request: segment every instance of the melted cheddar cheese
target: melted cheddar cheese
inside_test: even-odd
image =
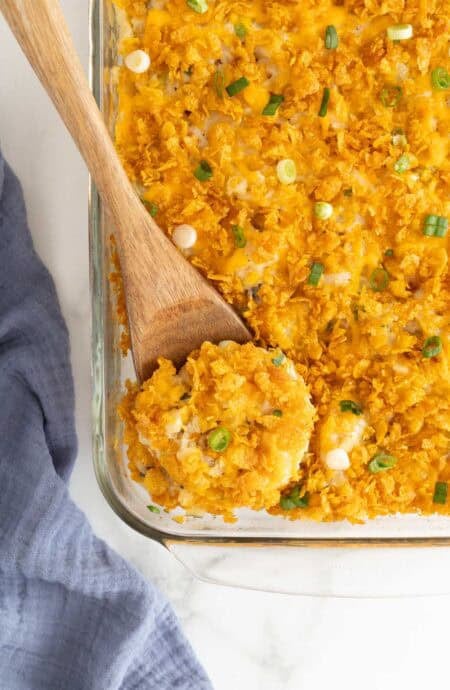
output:
[[[449,88],[437,88],[431,77],[437,68],[449,70],[449,0],[276,0],[270,1],[208,0],[206,13],[195,13],[184,0],[115,0],[131,29],[119,46],[122,56],[143,49],[151,57],[151,67],[141,75],[119,66],[116,145],[126,171],[147,204],[157,207],[156,221],[170,235],[183,223],[196,229],[196,243],[184,253],[242,315],[260,345],[284,350],[308,384],[317,413],[308,455],[286,483],[288,493],[296,482],[309,494],[309,505],[282,510],[274,488],[270,500],[235,497],[225,508],[247,505],[269,508],[293,518],[306,516],[319,520],[349,519],[355,521],[393,512],[450,512],[447,503],[433,503],[436,482],[450,481],[449,273],[446,222],[450,217]],[[342,472],[327,466],[325,458],[337,448],[348,454],[349,466]],[[294,162],[297,175],[291,184],[283,184],[277,174],[278,162],[287,159]],[[408,40],[394,41],[387,37],[387,27],[410,23],[414,33]],[[187,504],[216,512],[225,510],[214,494]],[[372,472],[370,462],[382,452],[395,458],[395,465]],[[325,48],[326,27],[334,25],[339,41],[336,49]],[[441,219],[442,233],[424,234],[429,216]],[[272,95],[283,96],[275,115],[262,114]],[[317,217],[316,202],[332,204],[331,218]],[[234,96],[226,88],[244,78],[248,84]],[[133,471],[138,453],[148,453],[132,444],[129,454]],[[440,351],[429,357],[429,338],[438,339]],[[327,112],[319,116],[326,89],[330,89]],[[351,400],[362,411],[356,414],[340,403]],[[321,266],[318,281],[311,280],[313,265]],[[207,175],[198,177],[198,168],[206,165]]]
[[[268,509],[279,503],[281,489],[300,479],[300,467],[308,447],[315,413],[305,384],[290,361],[278,353],[270,353],[249,343],[242,346],[226,341],[221,347],[205,342],[199,351],[190,356],[185,366],[178,373],[171,362],[161,358],[157,372],[141,387],[129,383],[128,392],[120,406],[120,412],[125,422],[125,440],[128,444],[133,478],[143,484],[157,502],[168,508],[180,506],[190,513],[205,511],[221,514],[232,521],[234,508]]]

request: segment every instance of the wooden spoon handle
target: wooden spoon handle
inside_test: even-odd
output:
[[[176,251],[142,206],[124,171],[88,84],[69,32],[58,0],[0,0],[0,8],[33,68],[50,96],[85,160],[104,203],[117,227],[122,245],[140,243],[144,237],[146,243],[152,245],[152,249],[161,251],[161,242],[166,253],[167,246]],[[133,216],[132,227],[122,228],[123,220]],[[158,232],[148,233],[149,225]],[[126,251],[126,246],[121,246],[122,250]]]

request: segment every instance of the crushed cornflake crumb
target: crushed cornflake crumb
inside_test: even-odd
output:
[[[280,482],[266,491],[241,489],[234,497],[223,474],[210,475],[198,444],[181,464],[170,452],[172,466],[164,467],[133,436],[132,426],[152,423],[159,434],[164,410],[156,405],[145,419],[128,416],[143,393],[131,386],[126,411],[131,465],[149,468],[143,481],[157,501],[168,507],[178,506],[180,474],[199,465],[205,469],[192,496],[204,491],[203,509],[229,516],[237,505],[264,507],[291,518],[361,521],[375,516],[399,512],[450,512],[449,504],[433,504],[434,484],[450,480],[449,446],[450,428],[448,220],[450,216],[449,90],[433,86],[430,73],[438,67],[447,70],[450,2],[351,0],[343,2],[300,0],[243,3],[237,0],[210,0],[208,13],[196,13],[182,0],[162,0],[149,9],[145,0],[116,0],[134,28],[119,45],[122,56],[141,49],[151,57],[151,67],[141,75],[118,65],[119,116],[116,125],[116,145],[126,171],[147,204],[157,206],[156,222],[169,234],[184,223],[195,228],[198,236],[188,258],[244,317],[259,344],[284,351],[308,385],[317,414],[308,452],[286,475],[283,508],[279,506]],[[343,481],[336,481],[323,459],[332,448],[345,448],[350,462]],[[248,431],[247,442],[252,450],[245,457],[257,485],[266,470],[254,431]],[[290,185],[280,184],[276,175],[279,160],[293,160],[297,174]],[[396,42],[387,38],[387,28],[395,23],[410,24],[414,30],[410,39]],[[374,473],[367,470],[371,459],[380,452],[396,458],[395,464]],[[339,38],[336,50],[324,48],[325,28],[333,24]],[[339,400],[354,400],[363,410],[361,418],[339,409]],[[325,220],[314,217],[316,202],[331,204],[334,213]],[[117,271],[112,276],[119,295],[119,320],[127,322]],[[284,97],[273,115],[262,115],[273,95]],[[424,342],[439,335],[440,351],[430,357]],[[393,167],[403,153],[408,157],[408,171],[398,175]],[[324,266],[321,280],[308,282],[313,263]],[[245,78],[245,88],[230,96],[225,88]],[[305,422],[301,407],[290,433],[295,435]],[[241,368],[225,375],[251,381],[251,374]],[[218,421],[199,407],[200,426]],[[325,88],[330,90],[325,116],[318,117]],[[228,27],[243,24],[246,38],[241,40]],[[209,168],[201,180],[194,174],[203,160]],[[159,376],[173,377],[169,363],[162,363]],[[285,415],[269,419],[272,426],[287,423]],[[231,228],[242,228],[240,247]],[[192,446],[192,438],[184,438],[185,454]],[[211,381],[220,387],[221,379],[215,371]]]

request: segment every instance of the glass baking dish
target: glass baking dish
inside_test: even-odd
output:
[[[189,517],[184,524],[175,523],[166,513],[154,514],[147,510],[148,494],[129,478],[121,425],[116,411],[125,379],[134,375],[131,357],[123,358],[119,346],[120,329],[115,314],[114,298],[108,278],[111,269],[109,237],[112,229],[105,216],[96,189],[92,186],[90,192],[90,239],[92,310],[93,434],[93,455],[96,475],[103,494],[116,514],[133,529],[165,546],[195,574],[204,580],[270,591],[327,596],[401,596],[450,593],[450,536],[450,519],[442,516],[421,517],[413,515],[378,518],[360,526],[342,522],[320,524],[309,521],[291,521],[262,512],[240,511],[237,524],[226,524],[217,516]],[[90,0],[91,55],[91,81],[93,90],[111,133],[113,133],[116,104],[114,88],[114,67],[117,63],[116,48],[119,38],[118,18],[110,0]]]

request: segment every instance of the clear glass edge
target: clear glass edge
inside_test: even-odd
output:
[[[148,529],[144,523],[140,524],[136,519],[117,498],[109,478],[105,454],[105,370],[104,322],[103,301],[103,284],[105,279],[101,239],[101,201],[93,180],[89,176],[88,211],[89,241],[89,269],[91,304],[91,365],[92,387],[92,446],[94,470],[98,484],[105,498],[115,513],[131,527],[142,534],[158,541],[163,542],[159,534]],[[89,0],[89,83],[98,105],[102,108],[102,61],[103,3],[98,0]]]
[[[141,534],[165,546],[198,577],[209,582],[218,582],[234,586],[246,586],[223,576],[219,578],[207,574],[204,567],[200,572],[189,564],[187,558],[180,556],[176,549],[177,545],[245,546],[260,547],[264,546],[291,547],[306,549],[324,547],[353,550],[357,547],[369,548],[376,547],[441,547],[450,546],[450,537],[323,538],[301,538],[289,537],[207,536],[195,537],[158,529],[147,524],[130,512],[117,496],[109,476],[106,458],[105,429],[105,367],[104,316],[102,298],[105,278],[101,241],[101,203],[95,186],[90,179],[89,196],[89,232],[92,323],[92,359],[91,363],[93,383],[92,414],[93,418],[92,439],[94,469],[100,489],[114,512],[130,527]],[[102,78],[103,0],[90,0],[90,84],[101,108]],[[351,595],[345,593],[308,591],[299,592],[297,587],[295,593],[316,596],[368,596],[359,594]],[[248,585],[248,589],[263,589],[271,591],[288,591],[282,587],[256,586]],[[373,596],[388,596],[383,594]]]

